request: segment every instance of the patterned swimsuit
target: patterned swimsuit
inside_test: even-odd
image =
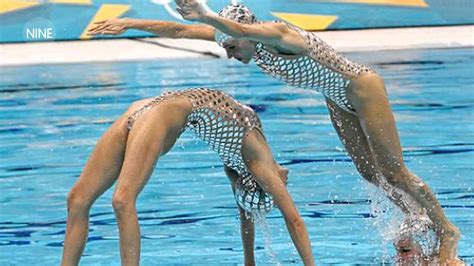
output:
[[[262,43],[258,43],[256,52],[253,58],[257,65],[266,73],[292,86],[314,90],[321,93],[340,107],[349,111],[355,111],[346,95],[346,89],[351,79],[370,73],[376,73],[370,68],[365,66],[351,61],[323,41],[314,33],[306,31],[290,24],[284,23],[290,28],[296,31],[305,41],[309,51],[305,55],[291,59],[270,53]]]
[[[262,131],[262,126],[260,121],[254,110],[247,106],[242,104],[223,92],[209,89],[199,88],[182,91],[168,92],[153,99],[148,103],[133,113],[128,119],[128,128],[131,129],[135,121],[145,112],[161,102],[179,97],[186,97],[192,104],[192,110],[187,119],[186,125],[183,130],[190,129],[201,139],[207,143],[211,149],[217,152],[224,165],[234,170],[240,177],[236,185],[236,189],[235,198],[240,207],[251,213],[265,213],[269,211],[273,204],[272,197],[264,192],[257,183],[247,168],[242,157],[242,147],[243,141],[247,134],[254,129]]]

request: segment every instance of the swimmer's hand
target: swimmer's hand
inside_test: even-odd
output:
[[[125,32],[128,28],[128,19],[126,18],[112,18],[114,19],[102,20],[104,21],[95,22],[93,27],[92,28],[88,30],[87,35],[89,36],[104,35],[119,35]]]
[[[177,6],[177,10],[185,20],[203,22],[209,13],[207,12],[199,1],[200,0],[175,0]]]

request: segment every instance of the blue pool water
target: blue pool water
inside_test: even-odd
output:
[[[375,263],[393,261],[393,247],[379,235],[390,229],[380,229],[380,219],[373,217],[368,199],[371,190],[358,174],[343,149],[330,123],[322,97],[303,90],[288,87],[263,74],[254,65],[246,66],[230,60],[211,60],[168,61],[4,67],[0,69],[0,265],[58,265],[62,249],[66,212],[66,195],[78,176],[98,137],[134,100],[157,95],[163,91],[203,86],[225,90],[240,100],[255,107],[262,119],[267,137],[277,159],[290,169],[289,189],[308,227],[316,259],[320,264],[335,263]],[[413,50],[389,52],[353,53],[350,57],[373,66],[384,76],[396,116],[408,166],[426,181],[437,194],[447,214],[462,231],[458,255],[467,262],[474,263],[474,176],[473,172],[474,150],[474,49],[441,50]],[[202,143],[188,133],[183,135],[171,152],[161,159],[153,176],[139,198],[138,207],[142,231],[142,265],[241,263],[243,259],[237,212],[228,181],[217,156]],[[82,261],[83,265],[119,265],[118,233],[111,205],[112,190],[107,192],[97,201],[92,210],[89,240]],[[278,210],[268,216],[268,227],[275,258],[268,254],[263,233],[257,232],[257,263],[300,263]]]

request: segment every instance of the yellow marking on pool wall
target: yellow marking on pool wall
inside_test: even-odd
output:
[[[89,39],[92,37],[87,35],[88,30],[93,27],[95,22],[96,22],[113,18],[117,18],[130,9],[130,5],[112,4],[103,4],[96,13],[83,32],[80,37],[80,39]]]
[[[337,20],[337,16],[320,15],[302,14],[294,13],[290,13],[272,12],[272,15],[288,22],[305,30],[322,30],[326,29],[333,23]]]
[[[92,4],[92,0],[50,0],[47,2],[57,4],[67,4],[84,5],[90,5]]]
[[[0,14],[8,13],[11,12],[36,6],[40,4],[39,1],[31,1],[11,0],[1,0],[0,3]]]
[[[384,5],[403,6],[420,7],[425,8],[430,6],[424,1],[426,0],[316,0],[313,2],[335,2],[350,3],[354,3],[378,5]]]

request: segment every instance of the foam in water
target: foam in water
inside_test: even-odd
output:
[[[387,248],[389,243],[394,243],[400,239],[413,239],[416,243],[420,245],[424,257],[428,257],[432,256],[436,253],[438,246],[438,240],[431,221],[423,211],[419,209],[410,197],[404,193],[394,188],[388,189],[388,193],[398,193],[403,200],[404,205],[408,206],[409,210],[414,210],[412,214],[406,215],[391,202],[387,198],[386,193],[380,189],[373,186],[367,186],[370,202],[371,212],[374,218],[370,221],[372,226],[376,228],[380,235],[383,249],[382,262],[390,262],[390,255]]]
[[[254,213],[251,217],[253,221],[257,228],[259,228],[262,233],[264,240],[265,249],[267,257],[269,258],[269,262],[273,265],[282,265],[282,264],[278,259],[271,245],[272,243],[272,239],[270,229],[264,214],[258,213]]]
[[[374,218],[369,220],[370,226],[374,227],[379,233],[381,243],[381,247],[383,247],[382,260],[384,263],[389,262],[390,258],[389,250],[387,248],[389,243],[392,243],[395,239],[397,232],[398,226],[401,222],[403,218],[402,212],[396,208],[387,199],[384,193],[379,189],[372,186],[368,186],[367,190],[371,204],[370,203],[371,213]]]

